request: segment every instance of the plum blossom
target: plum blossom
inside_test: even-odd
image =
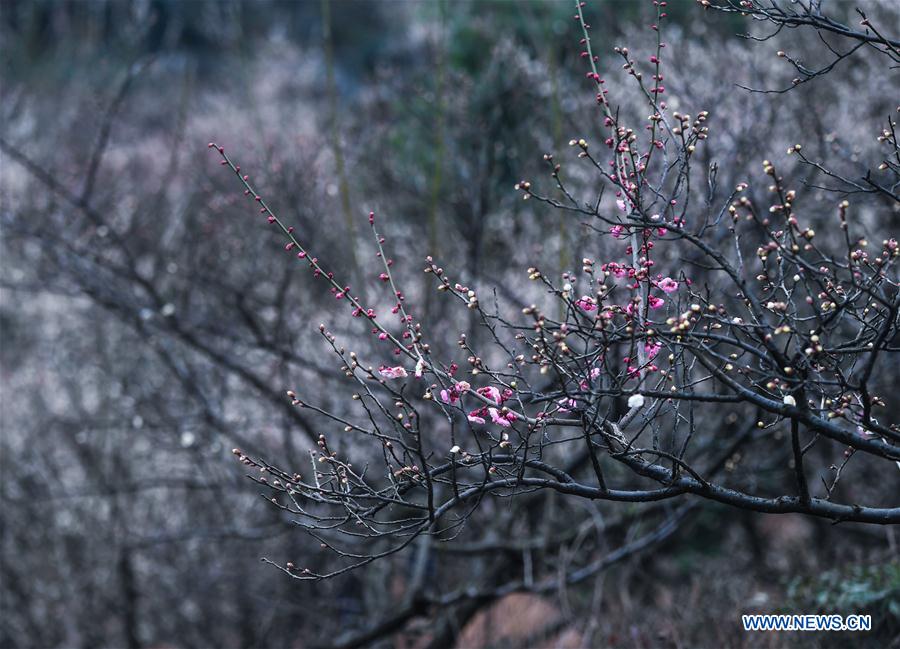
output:
[[[514,412],[508,412],[502,415],[497,408],[488,408],[488,412],[493,422],[503,427],[509,427],[512,421],[516,421],[517,417]]]
[[[626,197],[624,198],[620,198],[616,200],[616,205],[620,212],[627,213],[631,212],[634,208],[632,201]]]
[[[583,378],[579,384],[579,388],[584,391],[588,390],[590,386],[589,381],[593,381],[597,379],[600,375],[602,371],[600,367],[593,367],[589,372],[587,377]],[[560,400],[560,405],[565,400]]]
[[[639,307],[640,302],[640,298],[637,298],[637,302],[633,301],[627,304],[624,309],[626,314],[633,317]],[[663,306],[664,302],[662,298],[654,296],[648,296],[648,304],[651,309],[657,309]]]
[[[611,228],[610,232],[613,237],[617,239],[624,238],[628,233],[625,227],[621,225],[616,225]]]
[[[490,386],[485,386],[487,387],[478,388],[476,392],[480,395],[487,398],[497,404],[501,404],[503,400],[502,396],[500,392],[496,387]]]
[[[617,278],[630,277],[634,277],[635,273],[634,268],[613,262],[610,262],[601,266],[601,270],[605,272],[609,272]]]
[[[577,407],[577,401],[573,398],[565,398],[565,397],[557,401],[559,411],[564,412],[569,412]]]
[[[421,378],[423,375],[425,367],[425,361],[420,357],[416,364],[414,374],[416,378]]]
[[[507,428],[511,423],[517,419],[515,413],[509,412],[501,414],[499,408],[492,406],[483,406],[468,413],[467,417],[469,421],[473,423],[484,424],[486,417],[490,417],[494,423]],[[492,386],[478,388],[476,392],[498,406],[512,397],[513,393],[511,389],[504,389],[503,392]]]
[[[662,291],[668,294],[672,293],[678,290],[679,284],[678,282],[669,277],[667,277],[659,281],[658,286]]]
[[[385,378],[389,379],[404,378],[408,376],[407,372],[402,366],[391,367],[382,365],[378,370],[380,375]]]
[[[597,303],[595,299],[588,295],[584,295],[574,303],[576,306],[583,310],[587,312],[594,312],[597,308]]]
[[[631,408],[639,408],[643,406],[645,401],[643,395],[639,394],[634,394],[629,397],[627,404]]]
[[[460,381],[452,386],[448,389],[441,390],[440,395],[443,402],[454,406],[460,400],[461,396],[471,388],[470,384],[465,381]]]

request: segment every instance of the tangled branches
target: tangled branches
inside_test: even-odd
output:
[[[369,330],[386,354],[374,361],[346,349],[324,324],[319,330],[353,389],[332,408],[308,401],[302,388],[286,393],[294,407],[310,410],[342,432],[320,434],[308,468],[287,468],[234,449],[272,502],[319,542],[326,559],[321,567],[275,564],[296,579],[322,581],[402,551],[424,537],[448,544],[499,502],[528,502],[537,493],[552,491],[571,499],[635,503],[704,499],[755,512],[800,513],[837,522],[899,523],[900,511],[889,485],[900,465],[900,430],[885,411],[891,358],[898,350],[898,241],[889,237],[870,242],[848,198],[861,191],[895,206],[900,168],[893,118],[879,139],[892,149],[874,174],[856,181],[807,156],[799,143],[787,152],[840,185],[828,187],[802,181],[796,187],[767,159],[754,182],[743,182],[725,192],[717,185],[715,164],[699,173],[697,159],[716,117],[705,109],[693,116],[668,109],[663,79],[665,2],[657,2],[653,52],[644,63],[626,47],[614,50],[651,113],[640,129],[622,120],[599,69],[580,2],[576,14],[603,129],[596,143],[580,136],[569,143],[602,188],[588,196],[571,186],[565,165],[547,153],[550,184],[522,179],[515,187],[522,197],[583,223],[599,242],[612,242],[612,255],[583,257],[580,273],[567,272],[558,280],[535,265],[526,271],[542,297],[516,314],[464,283],[429,256],[425,269],[441,292],[474,314],[482,336],[459,335],[457,358],[439,357],[425,325],[409,305],[373,213],[368,216],[377,250],[371,279],[387,288],[388,301],[366,300],[301,244],[303,237],[276,215],[221,146],[211,143],[264,217],[286,237],[285,250],[298,258]],[[840,29],[811,10],[798,16],[754,2],[723,6],[781,26],[808,26],[862,42],[891,58],[896,51],[892,40]],[[603,567],[590,557],[569,559],[565,578],[575,581]],[[876,479],[867,485],[842,483],[846,466],[856,463]],[[662,538],[687,510],[667,510],[653,539]],[[542,581],[531,577],[499,587],[541,589]],[[813,201],[822,194],[834,198],[824,217]],[[416,597],[424,597],[422,570],[413,571]],[[812,214],[829,228],[824,236],[813,228]],[[453,601],[454,593],[429,602]]]

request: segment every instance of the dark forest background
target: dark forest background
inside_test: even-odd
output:
[[[206,146],[211,139],[224,145],[319,253],[364,285],[369,248],[364,215],[377,208],[412,296],[449,350],[460,330],[477,331],[472,317],[426,290],[420,266],[431,253],[469,283],[498,286],[498,298],[528,304],[525,270],[535,259],[558,274],[579,264],[589,244],[584,228],[521,199],[512,188],[519,179],[546,175],[541,157],[596,127],[595,105],[578,56],[580,35],[569,2],[453,1],[349,1],[3,0],[0,4],[0,225],[0,374],[2,391],[0,585],[0,645],[7,647],[337,647],[355,632],[389,618],[403,595],[407,554],[324,583],[300,583],[258,560],[262,557],[304,565],[320,561],[320,547],[265,501],[230,454],[233,446],[293,467],[309,464],[304,427],[317,434],[319,422],[297,416],[283,392],[297,386],[337,409],[342,371],[323,349],[318,322],[352,341],[366,337],[331,297],[285,257],[273,232],[256,219]],[[750,637],[737,629],[741,612],[871,612],[878,628],[857,646],[891,646],[900,631],[898,529],[737,512],[704,501],[695,516],[663,544],[627,559],[586,583],[546,596],[521,594],[425,614],[372,642],[395,647],[784,646],[791,640],[772,634]],[[669,2],[670,103],[711,111],[716,125],[701,163],[718,163],[718,182],[727,187],[758,173],[763,158],[780,158],[801,132],[808,150],[835,157],[847,169],[873,153],[879,126],[898,100],[896,74],[864,52],[823,79],[776,97],[746,92],[735,86],[780,87],[792,77],[773,52],[788,45],[812,62],[827,60],[816,35],[796,31],[762,45],[739,37],[755,25],[681,0]],[[614,45],[647,42],[651,3],[601,0],[586,7],[603,67]],[[550,539],[588,515],[548,493],[536,518]],[[491,579],[489,555],[445,550],[434,559],[472,580]],[[643,531],[624,506],[590,513],[607,518],[610,544]],[[893,2],[868,2],[867,11],[896,29],[900,13]],[[500,545],[515,535],[519,518],[498,516],[493,540]],[[863,212],[880,230],[898,232],[899,213]],[[647,116],[638,97],[623,92],[623,113]],[[834,1],[832,14],[849,19],[856,4]],[[838,647],[846,636],[802,638]]]

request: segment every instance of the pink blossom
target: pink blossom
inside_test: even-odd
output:
[[[624,238],[628,233],[625,227],[621,225],[616,225],[611,228],[610,232],[615,239]]]
[[[496,387],[490,386],[478,388],[477,393],[480,395],[487,398],[497,404],[502,403],[502,397],[500,391]]]
[[[577,407],[577,401],[572,398],[565,398],[565,397],[557,401],[559,411],[564,412],[568,412],[572,410]]]
[[[581,380],[579,384],[579,388],[584,391],[589,390],[590,386],[589,381],[593,381],[599,377],[601,373],[601,369],[599,367],[595,367],[590,370],[587,378]]]
[[[575,302],[576,306],[587,312],[592,312],[596,310],[597,306],[596,300],[590,296],[586,295],[583,296]]]
[[[679,285],[678,282],[669,277],[667,277],[659,281],[658,286],[661,290],[668,294],[672,293],[678,290]]]
[[[663,306],[664,302],[662,298],[654,296],[649,296],[648,301],[649,307],[652,309],[657,309]]]
[[[601,266],[601,270],[611,272],[616,278],[621,278],[626,276],[633,277],[635,272],[633,268],[614,262],[610,262]]]
[[[485,423],[485,417],[489,416],[494,423],[504,427],[508,427],[512,421],[517,419],[516,415],[510,412],[505,414],[501,414],[498,408],[491,406],[483,406],[468,413],[467,417],[470,422],[482,424]],[[502,393],[496,387],[490,386],[478,388],[477,393],[498,405],[502,404],[502,402],[512,397],[513,393],[511,389],[505,389]],[[460,382],[457,386],[464,384],[468,387],[470,387],[466,382]],[[452,395],[448,393],[447,397],[452,399]]]
[[[500,415],[498,409],[494,408],[488,408],[488,412],[493,422],[503,427],[510,427],[510,422],[506,418]]]
[[[381,366],[378,371],[382,377],[389,379],[404,378],[408,376],[407,370],[400,366],[393,367],[385,366]]]
[[[450,387],[450,390],[445,389],[441,390],[440,395],[443,402],[453,405],[459,401],[462,395],[470,389],[470,384],[465,381],[461,381]]]

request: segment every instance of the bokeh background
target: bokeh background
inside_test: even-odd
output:
[[[267,503],[230,454],[234,446],[288,466],[305,466],[316,419],[296,415],[283,393],[298,386],[324,405],[340,409],[341,373],[317,334],[319,322],[362,347],[366,334],[288,255],[205,145],[220,142],[313,250],[360,286],[374,285],[365,214],[379,210],[409,296],[449,349],[461,330],[478,336],[474,321],[428,289],[420,269],[428,253],[470,283],[496,288],[498,299],[528,304],[525,270],[531,264],[559,274],[609,246],[553,211],[521,201],[512,187],[520,178],[544,178],[542,154],[567,155],[567,140],[599,132],[599,120],[578,52],[580,36],[570,2],[457,1],[5,0],[0,4],[0,137],[2,437],[2,503],[0,645],[7,647],[329,647],[389,617],[401,598],[409,557],[398,557],[322,584],[299,583],[258,560],[319,562],[319,546]],[[547,596],[522,594],[424,613],[372,642],[395,647],[784,646],[797,638],[745,635],[737,628],[742,611],[872,612],[878,629],[856,642],[885,647],[900,629],[898,530],[736,512],[705,503],[699,513],[663,544],[617,564],[588,583]],[[777,158],[803,133],[805,146],[848,171],[873,155],[878,127],[897,104],[898,77],[883,61],[864,52],[823,79],[782,95],[751,94],[736,86],[783,88],[793,76],[774,53],[787,47],[814,63],[828,56],[813,33],[793,32],[759,44],[738,35],[760,29],[736,16],[705,12],[694,1],[669,1],[667,90],[672,108],[712,114],[710,141],[701,154],[724,187],[760,173],[762,159]],[[609,87],[623,81],[612,47],[650,48],[653,8],[649,2],[600,0],[585,7]],[[449,551],[435,558],[474,583],[489,573],[490,555],[455,556]],[[551,534],[566,530],[575,515],[550,493],[535,524]],[[900,34],[899,7],[888,1],[860,3]],[[616,99],[624,114],[646,117],[638,94],[623,90]],[[515,511],[496,515],[497,543],[516,534]],[[640,532],[639,525],[609,525],[610,544]],[[896,232],[900,214],[871,213],[881,229]],[[849,21],[855,4],[834,1],[830,10]],[[597,179],[573,170],[574,187],[590,188]],[[847,637],[801,640],[837,646]]]

